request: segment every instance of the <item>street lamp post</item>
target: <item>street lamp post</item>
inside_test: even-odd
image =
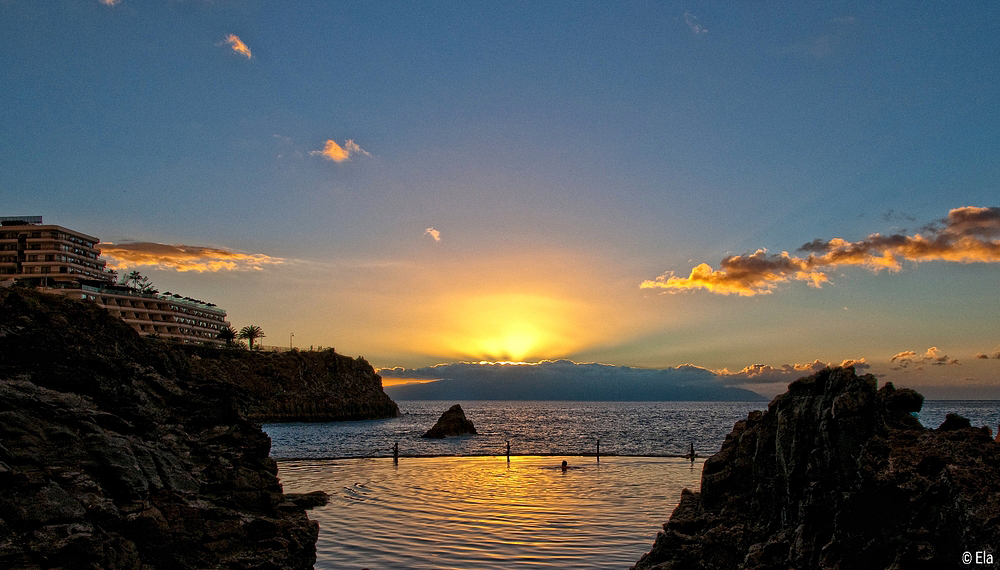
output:
[[[292,344],[292,338],[294,335],[294,333],[290,333],[289,347],[290,351],[293,347]]]

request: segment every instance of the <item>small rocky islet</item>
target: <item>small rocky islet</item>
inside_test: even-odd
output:
[[[473,423],[466,416],[460,404],[455,404],[445,411],[431,428],[421,436],[422,438],[441,439],[448,437],[466,435],[477,435],[477,431]]]

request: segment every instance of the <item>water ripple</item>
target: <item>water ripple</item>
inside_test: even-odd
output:
[[[279,474],[286,492],[324,490],[332,494],[331,504],[311,511],[310,517],[320,522],[317,568],[528,568],[535,567],[626,568],[650,547],[658,527],[668,518],[684,487],[697,487],[702,464],[674,458],[605,457],[599,464],[592,458],[567,457],[574,469],[564,472],[559,467],[562,457],[513,457],[508,466],[504,458],[488,457],[402,459],[397,466],[389,459],[279,462]]]

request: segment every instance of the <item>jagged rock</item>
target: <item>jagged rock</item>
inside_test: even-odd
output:
[[[971,427],[971,423],[968,419],[957,414],[952,414],[946,414],[945,420],[938,428],[939,431],[951,431]]]
[[[456,436],[466,434],[478,434],[472,422],[466,418],[464,412],[459,404],[455,404],[445,412],[442,415],[432,428],[420,437],[425,438],[444,438],[450,436]]]
[[[856,376],[853,368],[834,368],[797,381],[771,402],[766,413],[753,412],[735,425],[719,452],[705,462],[699,494],[684,489],[680,502],[649,551],[632,568],[673,570],[886,569],[961,568],[965,551],[992,551],[1000,547],[1000,447],[978,428],[924,429],[909,412],[919,411],[923,397],[911,390],[895,390],[890,382],[878,391],[873,375]]]
[[[246,396],[235,386],[204,375],[182,349],[143,339],[127,325],[95,305],[62,297],[11,288],[0,290],[0,544],[0,568],[95,568],[148,570],[154,568],[312,568],[318,525],[282,493],[275,462],[269,457],[270,439],[244,415]]]
[[[285,496],[288,501],[301,508],[308,510],[318,507],[327,505],[329,502],[329,495],[323,491],[315,491],[307,493],[286,493]]]

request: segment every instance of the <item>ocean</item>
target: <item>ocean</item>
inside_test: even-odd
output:
[[[698,490],[704,457],[717,451],[734,423],[753,409],[766,409],[766,402],[527,402],[481,401],[459,402],[480,435],[426,441],[420,437],[454,401],[399,401],[402,417],[382,420],[327,423],[264,424],[272,440],[272,456],[279,461],[279,476],[287,492],[327,491],[331,503],[309,512],[320,524],[317,569],[402,568],[627,568],[649,549],[657,531],[669,517],[684,487]],[[925,426],[937,427],[948,413],[960,413],[977,425],[996,427],[1000,421],[1000,401],[927,401],[918,417]],[[693,443],[699,457],[694,463],[682,457]],[[391,460],[394,443],[399,443],[400,462]],[[511,461],[506,460],[506,441],[511,443]],[[571,468],[564,472],[559,465],[565,459]],[[600,439],[601,459],[595,456]]]

